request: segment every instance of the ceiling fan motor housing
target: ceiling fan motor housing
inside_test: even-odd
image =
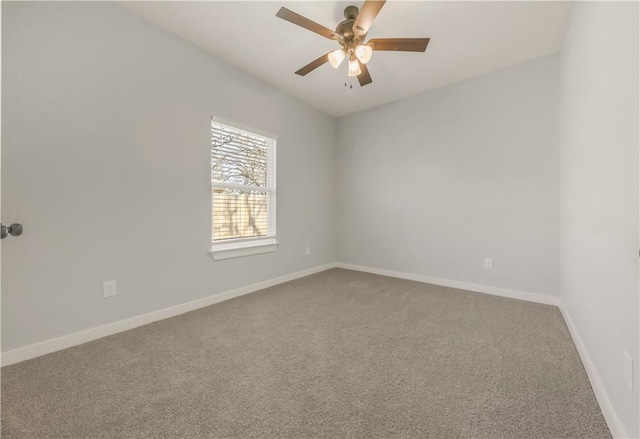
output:
[[[354,24],[359,13],[359,9],[355,6],[347,6],[344,11],[345,20],[339,23],[336,29],[336,33],[343,37],[341,42],[346,53],[352,54],[358,44],[365,39],[366,35],[357,36],[354,32]]]

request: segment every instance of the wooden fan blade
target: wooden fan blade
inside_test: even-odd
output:
[[[369,30],[379,12],[384,5],[386,0],[365,0],[355,21],[353,27],[353,32],[358,36],[365,35]]]
[[[292,11],[286,8],[281,7],[276,16],[282,19],[299,26],[332,40],[337,40],[341,37],[333,31],[315,22]]]
[[[371,83],[372,79],[368,70],[367,65],[362,63],[358,61],[359,64],[361,69],[361,74],[357,76],[359,82],[361,86],[364,86]]]
[[[329,53],[323,55],[316,59],[294,73],[303,76],[304,76],[327,62],[328,62],[328,57]]]
[[[398,51],[421,52],[425,52],[430,39],[428,38],[383,38],[381,39],[371,39],[367,44],[375,51]]]

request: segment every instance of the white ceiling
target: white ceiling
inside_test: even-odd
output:
[[[275,16],[280,7],[284,6],[333,30],[342,17],[343,9],[350,4],[361,5],[361,1],[261,1],[257,2],[231,1],[201,2],[179,1],[141,1],[120,3],[125,7],[328,114],[339,117],[550,54],[560,50],[571,6],[569,2],[524,1],[470,2],[444,1],[387,1],[369,32],[368,38],[403,37],[431,37],[426,53],[375,52],[368,66],[374,83],[360,88],[356,78],[347,78],[345,62],[337,70],[326,64],[302,78],[293,72],[319,56],[338,47],[337,43],[280,19]],[[345,87],[344,83],[353,84],[353,88]]]

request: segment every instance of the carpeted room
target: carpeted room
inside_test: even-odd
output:
[[[374,53],[368,65],[374,82],[362,87],[345,70],[325,65],[304,77],[293,72],[333,45],[275,16],[283,6],[333,28],[348,4],[340,2],[222,3],[2,2],[2,220],[23,224],[23,234],[2,240],[2,437],[638,437],[638,4],[503,2],[387,2],[371,28],[370,37],[430,37],[425,53]],[[216,247],[215,194],[212,166],[216,149],[213,120],[276,141],[269,169],[276,173],[265,235],[271,240],[251,251]],[[245,14],[255,35],[221,39],[232,17]],[[272,73],[247,68],[259,49],[270,51]],[[103,282],[117,280],[116,294],[106,298]],[[633,359],[628,387],[625,354]],[[473,43],[464,31],[478,31]]]

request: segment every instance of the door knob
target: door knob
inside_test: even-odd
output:
[[[23,233],[23,228],[21,224],[15,223],[7,227],[7,226],[0,224],[0,239],[2,239],[6,238],[9,234],[13,236],[19,236]]]

